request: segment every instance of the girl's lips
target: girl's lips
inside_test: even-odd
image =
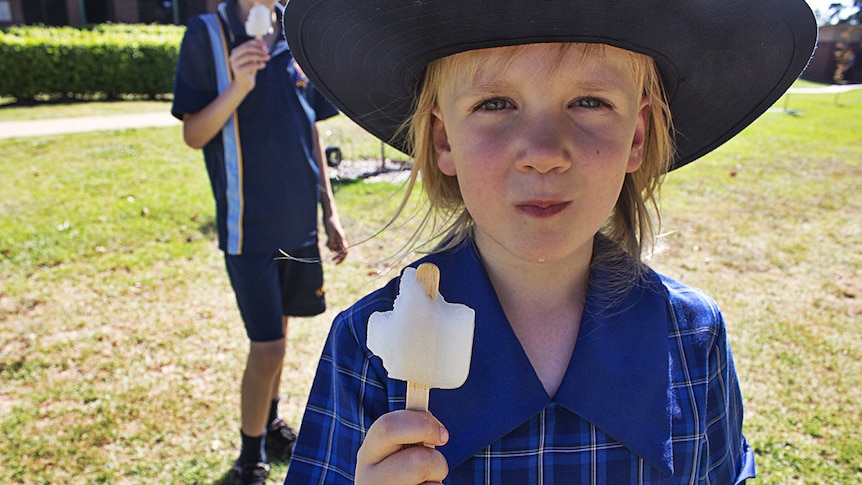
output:
[[[528,201],[517,205],[516,208],[522,213],[532,217],[543,218],[552,217],[564,211],[571,203],[569,202]]]

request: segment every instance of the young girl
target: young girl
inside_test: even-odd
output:
[[[743,129],[780,97],[805,66],[817,38],[813,16],[803,0],[682,0],[676,1],[510,0],[405,2],[401,0],[292,0],[285,15],[290,44],[309,77],[339,108],[371,132],[415,156],[414,181],[419,176],[432,208],[454,220],[440,247],[424,259],[440,267],[440,293],[447,301],[466,304],[476,311],[472,361],[466,384],[455,390],[431,390],[429,414],[404,410],[406,383],[393,380],[365,344],[369,315],[392,309],[399,278],[366,297],[337,317],[321,358],[286,483],[419,484],[637,483],[641,484],[738,483],[754,476],[753,453],[742,434],[742,401],[722,318],[716,305],[707,295],[652,271],[642,260],[657,230],[657,193],[663,173],[699,158]]]

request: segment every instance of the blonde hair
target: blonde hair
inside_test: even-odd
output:
[[[644,98],[650,103],[643,154],[643,162],[637,171],[626,174],[621,193],[613,210],[600,233],[623,251],[613,256],[606,251],[593,257],[607,261],[628,260],[635,277],[643,272],[643,256],[652,249],[660,224],[660,216],[658,204],[660,185],[672,162],[674,149],[671,134],[671,116],[658,70],[652,57],[602,44],[586,44],[560,43],[558,56],[562,56],[571,49],[582,49],[589,53],[603,53],[612,49],[625,55],[637,82],[641,85]],[[438,106],[441,94],[451,74],[456,72],[461,79],[471,80],[478,70],[480,56],[474,51],[467,51],[433,61],[427,67],[413,114],[406,124],[408,147],[415,160],[405,199],[409,197],[417,179],[421,176],[423,189],[427,196],[433,216],[424,222],[444,220],[450,224],[443,237],[444,245],[437,250],[453,247],[470,235],[474,222],[465,208],[456,177],[443,174],[438,168],[431,130],[432,111]],[[499,64],[491,68],[503,70],[514,56],[500,56]]]

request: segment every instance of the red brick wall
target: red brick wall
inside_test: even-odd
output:
[[[135,23],[139,21],[138,10],[138,5],[136,0],[113,0],[113,10],[115,22],[120,23]]]

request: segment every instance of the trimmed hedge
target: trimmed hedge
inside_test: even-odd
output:
[[[185,27],[169,25],[99,24],[85,28],[67,27],[17,26],[0,31],[0,96],[13,97],[20,101],[32,101],[38,97],[86,99],[100,97],[114,99],[124,96],[137,96],[149,98],[172,92],[176,63]]]

